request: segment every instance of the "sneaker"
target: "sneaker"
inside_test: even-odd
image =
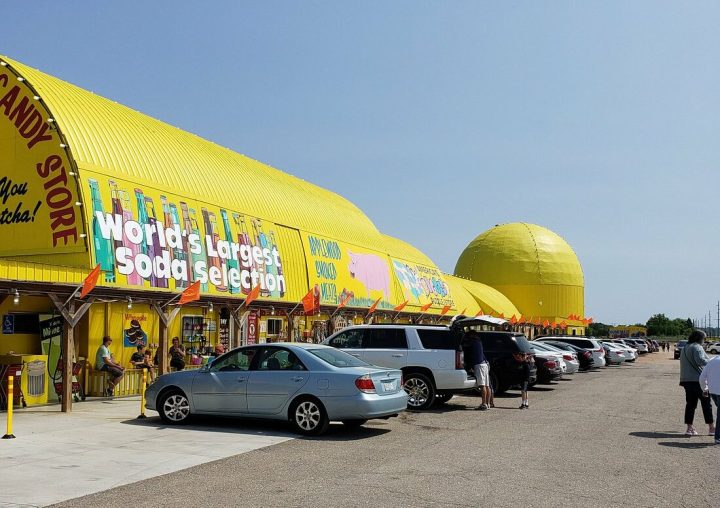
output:
[[[686,437],[687,436],[698,436],[698,432],[693,428],[689,429],[685,432]]]
[[[108,397],[112,397],[114,393],[114,390],[111,388],[107,388],[105,394]]]
[[[495,404],[494,403],[490,403],[489,406],[491,408],[495,408]]]
[[[487,411],[489,409],[487,405],[486,404],[482,404],[475,409],[482,411]]]
[[[710,425],[708,429],[708,435],[710,436],[714,436],[715,434],[715,430],[716,430],[714,425]]]
[[[523,402],[520,407],[518,408],[522,410],[527,409],[527,407]]]

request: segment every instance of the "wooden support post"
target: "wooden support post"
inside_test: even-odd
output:
[[[160,319],[159,328],[159,348],[160,354],[158,355],[159,363],[159,373],[160,375],[168,373],[170,368],[168,356],[169,344],[169,326],[180,311],[180,306],[176,307],[167,313],[157,302],[152,302],[151,305],[158,315]]]
[[[75,312],[75,300],[69,301],[67,305],[56,295],[51,292],[48,296],[64,318],[63,334],[61,342],[62,358],[61,356],[62,374],[61,412],[71,412],[72,408],[72,382],[73,360],[75,353],[74,328],[89,309],[94,301],[94,298],[90,298],[81,305],[79,309]]]
[[[230,308],[230,313],[234,323],[234,343],[232,346],[233,348],[242,346],[242,331],[247,321],[248,316],[250,312],[245,306],[240,306],[235,309]],[[244,313],[240,314],[243,309],[246,309]]]
[[[62,355],[62,381],[61,412],[70,412],[72,409],[72,370],[73,358],[75,350],[74,345],[74,326],[66,320],[64,323],[61,347]]]

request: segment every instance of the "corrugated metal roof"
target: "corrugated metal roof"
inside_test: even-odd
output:
[[[472,295],[485,313],[493,312],[494,313],[502,313],[508,318],[514,314],[519,317],[520,313],[513,303],[504,295],[495,289],[491,287],[481,283],[447,275],[447,279],[453,279],[460,282],[465,289]]]
[[[453,314],[463,313],[467,316],[475,316],[480,309],[480,307],[475,299],[467,290],[464,286],[462,280],[444,273],[445,279],[450,289],[451,295],[454,302],[454,310]]]
[[[51,112],[67,140],[82,177],[83,167],[136,181],[154,182],[171,192],[289,226],[378,249],[382,244],[380,233],[367,216],[352,203],[341,196],[167,124],[8,58],[2,57],[33,85]]]

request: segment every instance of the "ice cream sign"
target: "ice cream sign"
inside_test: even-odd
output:
[[[304,235],[305,249],[308,266],[308,273],[311,286],[317,284],[320,291],[320,300],[322,305],[337,305],[349,295],[350,299],[347,305],[351,307],[370,307],[377,299],[381,298],[378,308],[393,308],[398,297],[394,294],[389,264],[389,259],[386,255],[346,244],[334,240],[312,235]]]

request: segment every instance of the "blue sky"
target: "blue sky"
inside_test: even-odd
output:
[[[720,184],[720,4],[715,2],[609,1],[480,2],[476,1],[256,2],[98,1],[46,2],[11,2],[4,6],[1,53],[344,195],[364,210],[382,231],[414,244],[450,273],[461,251],[475,236],[498,223],[526,221],[547,227],[564,237],[579,255],[586,278],[586,314],[609,323],[643,322],[656,311],[674,317],[701,317],[720,300],[719,250]]]

